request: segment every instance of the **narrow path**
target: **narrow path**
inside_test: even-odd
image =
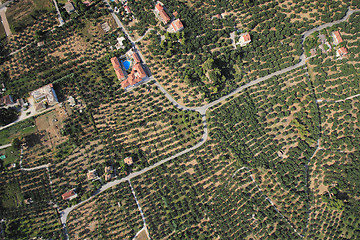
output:
[[[0,14],[2,21],[2,22],[6,35],[9,36],[12,34],[9,24],[7,20],[6,13],[7,8],[5,7],[0,9]]]
[[[32,171],[41,169],[45,168],[49,168],[50,164],[46,164],[44,165],[43,165],[31,168],[20,168],[20,170],[25,171]]]
[[[143,229],[146,229],[147,232],[147,227],[145,217],[139,202],[137,198],[134,190],[130,180],[128,180],[131,190],[131,191],[133,195],[135,200],[138,207],[138,209],[141,215],[143,222],[143,228],[140,232],[139,230],[140,233]]]
[[[344,102],[344,101],[352,99],[360,96],[360,94],[356,94],[356,95],[351,96],[344,99],[337,100],[333,100],[317,99],[316,102],[319,103],[324,102],[329,103],[333,102],[335,103]]]
[[[57,16],[59,21],[59,25],[60,27],[64,25],[65,22],[64,21],[61,15],[61,13],[58,7],[57,1],[55,0],[53,0],[57,13]]]
[[[8,144],[0,146],[0,149],[4,149],[12,146],[11,142],[10,144]]]
[[[69,208],[67,208],[60,212],[61,221],[63,225],[63,229],[66,234],[66,239],[68,239],[67,231],[66,226],[66,222],[68,214],[74,209],[90,200],[95,196],[108,189],[121,183],[126,181],[130,181],[131,179],[149,171],[171,160],[181,156],[189,152],[198,148],[204,144],[208,136],[208,132],[206,120],[206,110],[218,104],[232,96],[247,88],[257,84],[266,80],[272,77],[288,72],[297,68],[301,66],[305,65],[305,56],[303,52],[299,59],[300,59],[299,63],[298,63],[293,66],[283,69],[260,78],[246,84],[238,88],[234,91],[229,94],[222,97],[217,100],[200,107],[189,107],[183,106],[175,101],[172,97],[161,85],[155,78],[151,77],[151,79],[155,80],[155,84],[165,95],[174,105],[180,109],[197,111],[202,114],[202,117],[204,128],[203,136],[197,144],[192,147],[187,149],[172,156],[162,160],[156,163],[137,172],[132,173],[125,177],[121,179],[115,180],[104,185],[99,189],[89,198]],[[352,13],[360,11],[360,10],[353,10],[349,9],[345,16],[340,20],[325,24],[305,32],[302,35],[302,46],[306,37],[310,35],[314,32],[334,25],[347,20]],[[107,0],[103,0],[108,6],[114,19],[117,24],[122,30],[126,35],[131,42],[134,47],[138,52],[141,58],[144,60],[142,56],[140,51],[135,48],[135,42],[131,38],[116,15],[113,11],[110,5]]]

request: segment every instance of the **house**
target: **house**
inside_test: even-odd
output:
[[[179,20],[181,19],[177,19],[171,23],[171,25],[175,32],[176,32],[180,31],[184,29],[184,27],[181,21]]]
[[[240,38],[238,42],[237,41],[236,45],[240,44],[240,46],[244,46],[249,43],[251,42],[251,38],[249,33],[242,33],[240,36]]]
[[[339,31],[334,31],[336,32],[332,32],[332,34],[333,40],[335,45],[337,45],[342,42],[343,42],[342,38]]]
[[[117,44],[115,46],[117,49],[124,48],[123,42],[125,39],[123,36],[118,38],[117,39]]]
[[[24,200],[24,203],[28,205],[32,203],[33,203],[32,198],[28,198]]]
[[[30,95],[34,100],[35,103],[39,103],[46,104],[50,106],[54,105],[57,103],[59,103],[57,96],[53,87],[53,84],[49,84],[31,92]]]
[[[140,63],[141,61],[137,53],[134,52],[132,55],[134,59],[134,60],[136,63]]]
[[[8,96],[2,96],[4,97],[0,98],[0,105],[10,105],[14,104],[14,103],[13,99],[11,95],[6,95]]]
[[[113,167],[111,166],[106,166],[105,169],[105,173],[111,173],[113,171]]]
[[[133,163],[133,161],[132,157],[126,157],[124,160],[125,164],[130,165],[134,164]]]
[[[127,14],[131,14],[131,12],[130,8],[126,5],[125,4],[124,8],[127,13]]]
[[[342,57],[348,54],[348,52],[346,48],[344,47],[342,47],[338,49],[336,53],[337,58],[338,57]]]
[[[95,168],[94,170],[88,171],[87,176],[88,180],[95,180],[98,176]]]
[[[101,27],[105,33],[109,32],[111,28],[110,27],[108,23],[106,22],[105,22],[101,24]]]
[[[122,69],[119,61],[117,57],[113,57],[112,59],[111,57],[111,62],[112,64],[118,79],[120,80],[124,80],[126,78],[124,73]]]
[[[40,47],[44,45],[45,44],[44,41],[41,41],[37,43],[37,46]]]
[[[173,15],[175,18],[178,14],[178,12],[176,10],[174,13],[173,11]]]
[[[110,181],[112,178],[112,174],[105,174],[105,181]]]
[[[72,2],[67,2],[64,7],[68,14],[70,14],[75,11],[75,10],[74,6]]]
[[[137,84],[146,79],[147,76],[141,64],[142,63],[137,63],[133,66],[132,70],[127,79],[121,82],[122,87],[125,89],[129,87]]]
[[[171,20],[167,13],[166,13],[162,4],[163,3],[158,2],[155,7],[155,11],[160,17],[163,23],[166,24]]]
[[[68,100],[70,106],[72,106],[72,107],[76,105],[76,101],[75,101],[74,97],[70,96]]]
[[[71,200],[77,197],[77,192],[76,194],[75,189],[73,189],[63,194],[62,197],[63,200]]]

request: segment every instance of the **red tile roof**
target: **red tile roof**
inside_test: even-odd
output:
[[[12,97],[9,95],[5,96],[3,96],[0,100],[0,104],[7,105],[14,104]]]
[[[156,6],[156,8],[159,12],[163,10],[163,6],[159,3],[157,4],[156,4],[155,8]]]
[[[181,21],[179,20],[181,19],[177,19],[171,23],[172,26],[175,31],[178,31],[183,29],[184,27]]]
[[[119,60],[118,61],[117,57],[113,57],[112,59],[111,57],[111,62],[115,71],[116,74],[119,80],[121,80],[125,78],[125,76],[121,68]]]
[[[62,195],[63,200],[66,200],[70,198],[75,195],[76,195],[74,188],[73,190],[71,190],[67,192]]]
[[[348,52],[346,48],[344,47],[342,47],[338,49],[338,54],[341,56],[343,56],[347,54]]]
[[[173,13],[173,14],[175,18],[178,14],[178,12],[176,11],[174,12]]]
[[[168,23],[170,20],[170,18],[163,8],[163,7],[159,2],[156,6],[157,11],[158,9],[159,14],[163,21],[163,22]]]
[[[124,5],[124,8],[128,13],[132,13],[131,12],[130,8],[126,5],[125,7]]]
[[[249,33],[245,33],[247,34],[242,35],[242,37],[244,41],[244,42],[251,41],[251,38]]]
[[[133,57],[136,63],[140,63],[141,62],[139,57],[137,53],[133,53]]]
[[[121,82],[122,87],[125,88],[129,86],[134,85],[139,82],[143,80],[146,76],[146,74],[143,68],[140,63],[136,63],[133,68],[131,73],[129,75],[127,79]]]
[[[333,32],[333,33],[337,43],[339,43],[343,42],[342,38],[339,31],[337,31]]]

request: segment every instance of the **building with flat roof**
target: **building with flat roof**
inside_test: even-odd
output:
[[[130,165],[134,164],[133,163],[133,161],[132,157],[126,157],[124,160],[125,164]]]
[[[33,98],[35,103],[39,103],[46,104],[50,106],[54,105],[57,103],[59,103],[57,96],[53,87],[53,84],[49,84],[31,92],[30,93],[30,97],[32,97]]]
[[[70,2],[67,2],[64,7],[64,9],[68,12],[66,13],[70,14],[75,11],[75,9],[73,3],[69,1]]]
[[[88,171],[87,176],[88,180],[94,180],[98,177],[96,169],[92,169],[94,170]]]

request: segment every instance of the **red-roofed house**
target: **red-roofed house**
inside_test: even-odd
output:
[[[133,68],[127,79],[121,82],[122,87],[125,89],[129,87],[137,84],[146,78],[147,75],[146,74],[141,64],[142,63],[136,63],[133,67]]]
[[[184,27],[181,21],[179,20],[181,19],[177,19],[171,23],[171,25],[175,32],[176,32],[180,31],[184,29]]]
[[[335,45],[337,45],[342,42],[343,42],[342,38],[339,31],[334,31],[336,32],[332,32],[332,34],[333,40]]]
[[[140,63],[141,61],[137,53],[134,52],[133,55],[133,57],[136,63]]]
[[[240,46],[244,46],[249,43],[251,42],[251,38],[249,33],[244,33],[240,35],[240,39],[239,39],[238,43],[235,44],[240,44]]]
[[[166,24],[170,21],[170,17],[168,15],[165,11],[162,4],[161,3],[157,3],[155,7],[155,13],[156,11],[159,15],[163,23]]]
[[[76,194],[75,189],[73,189],[67,192],[62,195],[63,200],[71,200],[77,197],[77,192]]]
[[[346,48],[344,47],[342,47],[338,49],[336,53],[337,57],[342,57],[348,54],[348,52]]]
[[[125,11],[129,14],[131,14],[131,12],[130,8],[126,5],[124,7]]]
[[[174,13],[173,11],[173,15],[175,18],[178,14],[178,12],[176,10]]]
[[[0,100],[0,105],[9,105],[14,104],[14,103],[13,99],[11,95],[6,95],[8,96],[3,96]]]
[[[111,57],[111,62],[115,71],[116,74],[119,80],[121,80],[125,79],[125,77],[124,73],[121,68],[119,60],[118,61],[117,57],[113,57],[112,59]]]

